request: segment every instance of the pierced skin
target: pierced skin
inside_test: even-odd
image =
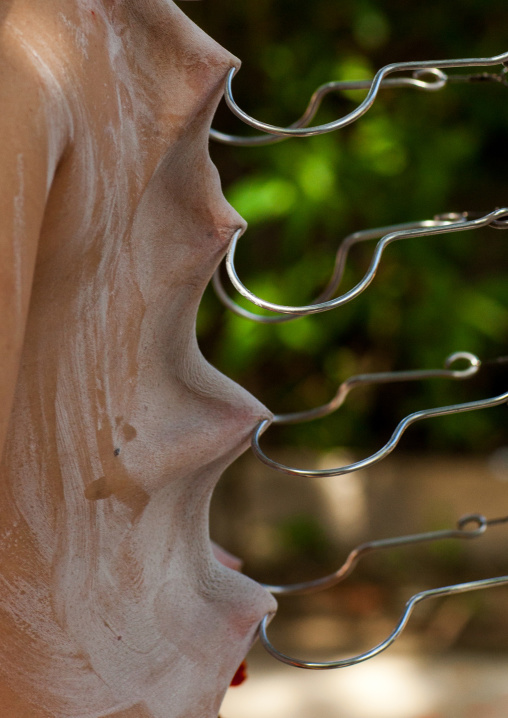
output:
[[[5,436],[0,503],[0,704],[4,718],[216,718],[224,692],[253,641],[260,619],[276,605],[261,587],[215,559],[208,532],[208,501],[221,472],[247,447],[254,425],[271,415],[260,403],[205,362],[195,339],[195,317],[202,293],[242,220],[224,200],[217,173],[208,155],[208,130],[229,68],[239,62],[193,25],[172,0],[12,0],[0,12],[1,161],[0,307],[3,319],[0,335],[0,440]]]

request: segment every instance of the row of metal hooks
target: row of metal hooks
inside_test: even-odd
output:
[[[331,82],[322,85],[314,92],[303,115],[288,127],[278,127],[255,119],[239,108],[233,96],[232,83],[237,70],[233,67],[227,75],[225,94],[226,103],[233,113],[246,124],[264,134],[251,137],[231,135],[211,130],[212,139],[229,145],[256,146],[274,143],[292,137],[310,137],[340,129],[360,119],[373,105],[380,90],[387,88],[412,87],[424,91],[438,91],[451,82],[483,83],[492,82],[508,86],[508,52],[491,57],[417,62],[392,63],[380,69],[371,81]],[[273,314],[266,316],[247,310],[232,299],[223,286],[219,270],[214,274],[213,285],[218,296],[225,306],[238,315],[258,323],[277,324],[338,308],[360,295],[373,281],[386,248],[394,242],[487,227],[508,230],[508,206],[484,214],[465,212],[439,215],[430,220],[400,224],[355,232],[344,239],[338,248],[330,278],[325,288],[312,302],[298,306],[281,305],[262,299],[248,289],[239,278],[235,265],[235,253],[242,230],[236,231],[226,257],[227,272],[235,289],[254,305]],[[407,416],[399,423],[388,442],[371,456],[354,463],[330,469],[308,470],[286,466],[268,457],[260,446],[260,438],[271,424],[293,424],[327,416],[340,407],[353,389],[360,386],[440,378],[464,380],[474,376],[483,364],[478,357],[468,352],[456,352],[445,359],[444,368],[355,375],[344,381],[330,401],[319,407],[298,412],[274,415],[272,422],[264,419],[255,429],[251,442],[254,453],[263,463],[280,472],[294,476],[330,478],[364,469],[382,460],[395,449],[406,429],[420,420],[493,407],[508,403],[508,391],[491,398],[418,411]],[[488,519],[478,514],[471,514],[460,519],[455,529],[385,539],[364,543],[353,549],[342,566],[333,573],[318,579],[289,585],[265,585],[266,589],[276,595],[308,594],[335,586],[349,576],[364,555],[397,547],[446,540],[477,539],[492,526],[507,523],[508,517]],[[273,615],[265,616],[259,630],[261,642],[269,653],[280,661],[295,667],[322,670],[352,666],[374,657],[394,643],[405,628],[415,607],[425,600],[508,584],[508,575],[420,591],[408,600],[392,633],[375,647],[350,658],[323,662],[309,661],[292,658],[276,649],[268,638],[267,627]],[[365,99],[352,111],[337,120],[320,125],[310,126],[324,98],[330,93],[356,89],[368,90]],[[378,238],[368,270],[355,287],[337,297],[350,249],[354,244]],[[444,70],[487,67],[502,65],[499,73],[449,74]],[[412,73],[402,77],[389,77],[399,72]],[[458,361],[466,364],[464,368],[457,368]]]
[[[331,574],[314,580],[286,585],[265,585],[265,589],[278,596],[286,596],[307,594],[331,588],[346,579],[352,572],[362,557],[370,553],[393,548],[452,539],[473,539],[483,535],[488,527],[508,522],[508,517],[488,520],[479,514],[470,514],[460,519],[455,529],[423,533],[366,542],[353,549],[342,566]],[[508,584],[508,575],[461,583],[425,590],[411,596],[407,602],[394,629],[387,638],[371,649],[351,657],[332,661],[312,661],[291,657],[277,649],[269,639],[267,629],[272,616],[266,615],[260,626],[259,632],[261,643],[271,655],[282,662],[294,667],[318,670],[349,667],[373,658],[391,646],[399,637],[407,625],[413,611],[418,604],[429,599],[443,597]],[[468,352],[457,352],[446,358],[443,369],[377,373],[356,375],[343,382],[330,402],[320,407],[301,412],[274,416],[273,423],[284,424],[297,423],[328,415],[341,406],[350,392],[355,388],[361,386],[437,378],[464,380],[476,375],[481,366],[480,358]],[[349,465],[323,470],[304,470],[285,466],[266,456],[259,445],[259,437],[270,423],[265,420],[259,424],[252,439],[252,448],[259,459],[272,468],[292,476],[330,478],[366,468],[383,459],[394,449],[406,428],[417,421],[422,419],[497,406],[508,402],[508,392],[490,399],[415,412],[401,421],[387,444],[372,456]],[[468,365],[462,369],[452,369],[454,363],[466,361]]]

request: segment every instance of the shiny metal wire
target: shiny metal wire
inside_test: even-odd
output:
[[[388,442],[379,450],[370,456],[354,463],[334,468],[309,470],[286,466],[268,457],[261,448],[259,441],[261,436],[270,425],[270,420],[264,420],[259,423],[254,432],[251,441],[252,451],[266,465],[278,471],[289,475],[310,478],[318,477],[327,478],[348,474],[372,466],[385,458],[395,449],[407,428],[417,422],[426,419],[489,408],[508,403],[508,392],[492,398],[420,411],[410,414],[399,423]]]
[[[379,89],[405,87],[412,87],[423,90],[431,91],[441,90],[450,83],[498,83],[508,87],[507,71],[505,67],[500,73],[479,73],[471,75],[451,75],[435,68],[428,68],[423,70],[413,72],[412,77],[384,79],[381,83]],[[289,126],[290,129],[305,127],[312,121],[325,97],[331,93],[352,90],[369,90],[372,86],[373,80],[365,81],[340,81],[324,83],[314,92],[304,113],[300,118]],[[260,146],[274,144],[286,140],[287,136],[270,135],[264,134],[253,136],[241,136],[224,133],[211,129],[210,136],[214,141],[233,146]],[[434,77],[434,80],[420,79],[425,76]]]
[[[333,398],[325,404],[313,409],[297,412],[273,415],[272,424],[295,424],[327,416],[337,410],[344,402],[351,391],[356,387],[380,384],[397,383],[437,378],[446,378],[460,380],[469,378],[476,374],[481,366],[481,361],[477,356],[469,352],[456,352],[445,358],[444,369],[398,371],[355,375],[341,383]],[[463,369],[451,369],[452,365],[459,361],[466,361],[468,366]]]
[[[259,628],[259,634],[262,645],[274,657],[278,660],[293,667],[315,670],[326,670],[353,666],[368,660],[378,655],[394,643],[404,630],[415,607],[425,600],[494,587],[508,584],[508,575],[456,584],[422,591],[415,594],[406,602],[405,607],[395,628],[388,637],[370,650],[349,658],[331,661],[308,661],[291,657],[277,650],[269,639],[267,633],[267,626],[273,614],[267,614],[263,619]],[[478,515],[465,516],[459,523],[459,529],[451,532],[435,532],[435,538],[430,534],[423,534],[369,543],[360,546],[351,553],[343,567],[344,573],[335,583],[349,575],[361,556],[370,551],[413,543],[418,543],[429,540],[440,540],[444,538],[473,538],[485,532],[487,526],[506,522],[508,517],[489,521]],[[466,532],[461,527],[461,521],[466,523],[474,520],[478,524],[477,528]],[[310,591],[302,591],[293,591],[293,593]],[[288,587],[273,587],[283,589]],[[460,535],[461,530],[465,532]]]
[[[304,113],[297,121],[291,124],[289,128],[299,128],[306,127],[316,115],[324,98],[329,94],[343,91],[360,90],[369,90],[372,84],[371,80],[364,81],[338,81],[324,83],[314,92]],[[448,78],[445,73],[433,68],[421,71],[415,71],[412,77],[388,78],[382,81],[379,89],[391,88],[412,87],[426,91],[436,91],[442,89],[447,84]],[[287,138],[264,134],[252,137],[244,137],[223,133],[212,129],[209,136],[214,140],[221,143],[236,146],[258,146],[274,144]]]
[[[303,316],[329,311],[345,304],[358,296],[367,289],[374,279],[380,264],[382,256],[386,248],[395,241],[411,238],[430,236],[479,228],[492,225],[499,229],[508,229],[508,208],[500,208],[474,219],[463,219],[460,214],[458,221],[439,223],[413,229],[406,229],[389,232],[377,244],[368,270],[360,282],[347,292],[336,298],[300,306],[291,306],[278,304],[264,300],[253,293],[242,283],[237,273],[235,265],[235,255],[238,242],[243,232],[240,228],[235,232],[226,257],[226,266],[229,277],[236,290],[246,299],[263,309],[278,313]]]
[[[408,601],[396,627],[386,639],[370,650],[350,658],[325,662],[309,661],[293,658],[277,650],[270,641],[267,634],[267,627],[272,615],[267,615],[262,619],[259,629],[259,635],[261,643],[270,654],[278,660],[288,665],[295,667],[314,670],[323,670],[349,667],[366,661],[378,655],[394,643],[404,630],[416,605],[428,599],[485,589],[508,584],[508,575],[462,583],[423,591],[412,596]]]
[[[484,534],[488,526],[502,522],[508,521],[508,517],[500,519],[488,520],[480,514],[469,514],[458,520],[456,529],[442,530],[366,542],[359,545],[352,550],[344,563],[337,571],[321,578],[299,583],[283,585],[274,585],[262,584],[266,590],[275,595],[301,595],[313,593],[333,587],[347,578],[353,571],[363,556],[383,550],[424,543],[434,542],[451,539],[474,539]],[[468,528],[469,524],[475,524],[473,528]]]
[[[508,52],[494,56],[483,58],[464,58],[448,60],[404,62],[388,64],[378,71],[370,84],[367,95],[357,108],[341,118],[331,122],[311,127],[298,126],[302,118],[292,126],[286,127],[280,127],[259,121],[249,115],[238,106],[234,99],[232,89],[232,81],[237,72],[237,68],[231,68],[226,78],[225,97],[226,102],[231,111],[246,124],[259,131],[281,137],[308,137],[328,133],[344,127],[354,122],[364,115],[373,105],[379,92],[388,76],[398,72],[421,73],[427,72],[436,73],[447,69],[456,68],[487,67],[501,65],[508,61]],[[260,144],[260,142],[251,142],[248,137],[240,143],[236,137],[214,133],[213,138],[231,144]],[[302,116],[312,115],[313,107]],[[416,78],[404,78],[410,80]]]
[[[446,226],[453,222],[465,222],[469,215],[465,212],[446,215],[429,220],[417,221],[386,226],[373,229],[357,231],[347,236],[340,245],[336,253],[335,262],[331,277],[325,288],[310,304],[315,305],[331,299],[341,283],[343,276],[349,251],[355,244],[374,239],[379,239],[386,235],[394,232],[429,227],[439,227]],[[257,314],[243,307],[233,300],[227,293],[222,282],[220,274],[220,268],[218,268],[212,277],[212,285],[216,294],[225,307],[237,315],[262,324],[277,324],[293,321],[303,315],[290,315],[286,314],[266,316]]]

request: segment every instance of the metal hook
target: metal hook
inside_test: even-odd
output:
[[[447,357],[444,363],[444,369],[398,371],[355,375],[342,382],[333,398],[328,403],[316,408],[299,412],[274,415],[271,424],[295,424],[327,416],[337,410],[344,402],[350,392],[356,387],[372,385],[413,381],[436,378],[464,379],[469,378],[476,374],[481,366],[481,361],[477,356],[469,352],[455,352]],[[455,370],[450,368],[456,361],[466,361],[470,365],[463,369]]]
[[[436,68],[430,68],[414,71],[411,78],[385,79],[381,82],[379,89],[410,86],[427,91],[436,91],[442,89],[449,83],[477,83],[496,82],[508,87],[507,68],[503,67],[500,73],[479,73],[468,75],[463,74],[449,75]],[[300,128],[308,126],[318,111],[324,98],[331,93],[340,91],[369,89],[372,85],[372,80],[364,81],[348,81],[324,83],[314,92],[304,113],[298,120],[291,124],[289,128]],[[261,146],[273,144],[283,141],[288,137],[263,134],[249,137],[227,134],[211,129],[210,136],[214,141],[233,146]],[[435,77],[433,81],[420,79],[428,75]]]
[[[232,95],[232,80],[238,69],[232,67],[226,78],[225,99],[228,106],[235,115],[244,122],[257,130],[280,137],[305,137],[323,134],[340,129],[354,122],[364,115],[372,106],[383,83],[388,75],[402,71],[412,72],[433,71],[454,68],[493,66],[502,64],[508,61],[508,53],[503,53],[499,55],[485,58],[464,58],[452,60],[447,60],[393,63],[385,66],[378,71],[372,81],[367,96],[357,108],[338,120],[312,127],[280,127],[261,122],[250,116],[237,105]]]
[[[304,113],[297,121],[291,124],[289,128],[299,128],[306,127],[316,115],[324,98],[331,93],[349,90],[368,90],[372,84],[371,80],[363,81],[337,81],[324,83],[314,92]],[[447,77],[445,73],[433,68],[413,72],[413,77],[393,78],[388,78],[382,81],[380,89],[388,88],[413,87],[427,91],[434,91],[442,89],[447,83]],[[234,146],[258,146],[274,144],[282,141],[287,138],[264,134],[252,137],[245,137],[227,134],[210,129],[210,137],[217,142]],[[428,76],[428,80],[422,79]]]
[[[293,667],[318,670],[332,669],[353,666],[377,656],[395,642],[405,628],[416,605],[428,599],[451,595],[489,588],[508,584],[508,575],[493,578],[461,583],[434,589],[425,590],[414,595],[407,601],[405,608],[394,631],[385,640],[366,652],[350,658],[334,661],[322,662],[308,661],[292,658],[276,649],[270,641],[267,635],[267,626],[271,616],[265,616],[261,622],[259,629],[260,640],[266,650],[276,659]]]
[[[428,599],[473,591],[508,584],[508,575],[493,578],[461,583],[434,589],[425,590],[413,595],[405,604],[405,608],[395,628],[387,638],[370,650],[350,658],[327,662],[306,661],[289,657],[276,649],[267,637],[267,626],[273,614],[266,614],[259,627],[260,640],[266,650],[276,659],[294,667],[317,670],[333,669],[356,665],[370,659],[384,651],[395,642],[405,628],[416,605]],[[317,589],[331,586],[340,581],[350,574],[361,556],[373,551],[397,546],[449,538],[474,538],[484,533],[488,526],[508,522],[508,517],[497,519],[487,520],[482,516],[474,514],[462,518],[458,523],[458,530],[444,531],[370,542],[361,545],[352,551],[342,568],[335,574],[313,582],[286,587],[272,587],[276,589],[283,589],[279,593],[307,593],[316,589],[311,584],[315,584]],[[476,528],[466,531],[464,525],[473,521],[478,524]],[[320,580],[322,585],[317,585]]]
[[[502,519],[496,519],[489,521],[483,516],[479,514],[468,514],[457,521],[457,528],[409,535],[398,537],[371,541],[360,544],[351,551],[342,566],[333,573],[315,580],[285,585],[272,585],[262,584],[266,590],[275,595],[304,595],[333,587],[347,578],[353,571],[362,557],[368,554],[387,549],[449,539],[471,539],[476,538],[484,534],[489,524],[499,523]],[[471,523],[477,524],[474,528],[466,528]],[[508,516],[501,521],[508,521]]]
[[[460,231],[488,226],[495,222],[498,228],[508,228],[507,216],[508,208],[501,208],[487,214],[480,218],[463,220],[462,218],[458,221],[420,228],[395,231],[384,236],[377,244],[368,270],[360,282],[350,290],[337,298],[296,307],[278,304],[261,299],[250,291],[239,279],[234,263],[237,244],[243,230],[237,230],[232,239],[226,258],[226,266],[231,282],[239,293],[254,304],[269,311],[301,316],[323,312],[343,305],[360,295],[372,282],[375,276],[385,249],[392,243],[398,240],[415,237],[422,237]]]
[[[390,233],[412,229],[446,226],[454,222],[465,222],[468,218],[468,212],[452,213],[436,217],[432,220],[425,220],[391,225],[373,229],[357,231],[347,236],[340,245],[336,253],[334,268],[329,282],[320,294],[309,304],[314,305],[331,299],[338,288],[342,280],[349,251],[353,245],[372,239],[378,239]],[[274,316],[263,316],[247,310],[233,300],[227,293],[222,282],[220,274],[220,268],[218,268],[212,277],[212,285],[216,294],[224,306],[239,316],[264,324],[278,324],[293,321],[302,315],[290,315],[286,314]]]
[[[419,411],[406,416],[397,426],[390,439],[382,448],[367,458],[351,464],[335,468],[308,470],[289,467],[269,458],[262,450],[259,443],[260,436],[264,433],[270,424],[270,420],[264,420],[259,423],[254,432],[251,441],[251,446],[254,453],[264,464],[283,473],[290,475],[311,478],[315,477],[328,478],[354,472],[376,464],[390,454],[396,447],[407,428],[417,422],[425,419],[483,409],[498,406],[508,402],[508,391],[493,398]]]
[[[309,581],[278,586],[262,584],[265,589],[278,596],[299,596],[324,590],[340,583],[352,574],[361,559],[368,554],[389,549],[451,539],[473,539],[483,535],[489,526],[508,522],[508,517],[488,520],[480,514],[468,514],[457,521],[457,528],[410,535],[372,541],[367,541],[354,548],[350,553],[340,568],[327,576]],[[472,528],[467,528],[469,524],[477,524]]]

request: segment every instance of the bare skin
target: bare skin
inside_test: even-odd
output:
[[[256,400],[205,362],[197,346],[193,324],[201,295],[241,219],[223,198],[217,173],[208,156],[208,130],[228,69],[238,61],[195,27],[171,0],[7,0],[0,9],[1,137],[0,207],[3,220],[0,233],[0,442],[4,445],[0,505],[0,703],[4,718],[216,718],[224,691],[252,642],[260,619],[276,605],[260,586],[215,560],[207,533],[210,495],[223,469],[245,449],[255,424],[270,413]]]

